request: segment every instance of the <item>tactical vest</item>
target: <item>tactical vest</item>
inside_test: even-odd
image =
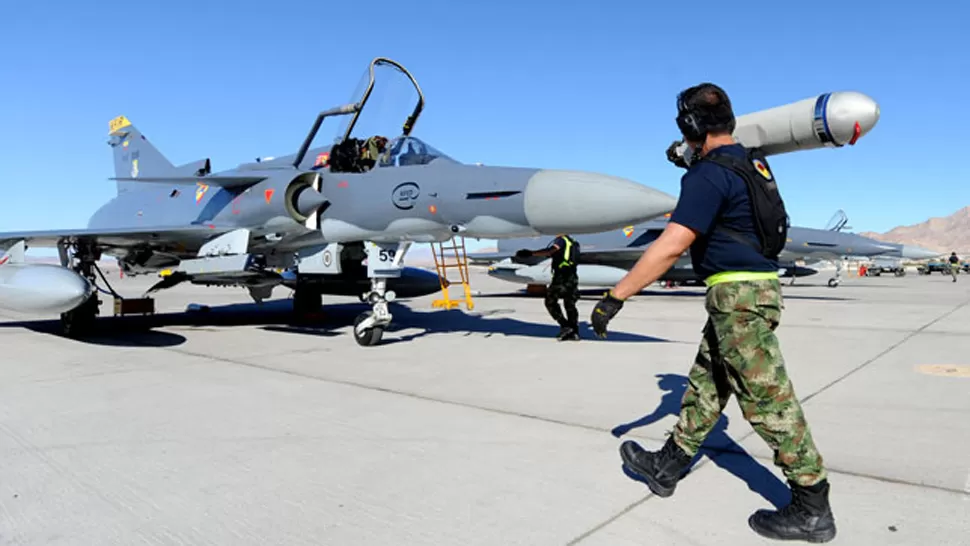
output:
[[[724,232],[733,238],[752,247],[768,259],[776,260],[786,244],[790,220],[776,182],[763,154],[758,149],[746,149],[746,159],[724,154],[706,155],[701,161],[710,161],[733,171],[743,179],[747,188],[753,223],[758,239],[757,244],[739,232],[719,225],[715,228]]]
[[[562,237],[565,242],[565,247],[558,250],[552,257],[553,266],[556,271],[562,271],[575,270],[578,262],[579,256],[580,244],[567,235]]]

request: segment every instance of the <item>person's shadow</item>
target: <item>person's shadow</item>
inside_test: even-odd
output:
[[[721,416],[691,463],[691,469],[697,463],[701,456],[706,456],[718,467],[729,472],[746,483],[749,489],[759,494],[779,509],[790,503],[791,495],[788,486],[751,456],[727,435],[726,431],[728,420],[726,414]],[[679,416],[680,404],[687,387],[687,377],[675,374],[657,374],[659,387],[665,392],[658,407],[651,413],[633,422],[617,426],[611,432],[617,439],[633,429],[652,424],[670,415]],[[713,449],[710,445],[718,446]]]

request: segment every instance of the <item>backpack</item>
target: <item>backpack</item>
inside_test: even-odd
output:
[[[752,211],[752,218],[759,244],[755,244],[740,233],[722,226],[717,227],[734,238],[752,247],[768,259],[776,260],[786,244],[790,220],[776,182],[763,153],[757,149],[747,149],[747,160],[724,154],[708,155],[703,159],[715,163],[733,171],[741,177],[745,182]]]
[[[566,267],[573,268],[579,263],[580,255],[580,243],[575,239],[565,234],[562,238],[568,241],[569,249],[569,265]],[[555,269],[560,269],[563,265],[559,262],[554,263]],[[563,257],[565,257],[565,247],[559,252],[563,252]]]

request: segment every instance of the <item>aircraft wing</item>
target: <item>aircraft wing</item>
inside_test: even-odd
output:
[[[121,181],[185,185],[203,183],[208,185],[222,187],[227,189],[248,187],[266,179],[266,176],[205,176],[203,177],[114,177],[109,180]]]
[[[160,247],[197,247],[213,237],[233,230],[235,228],[204,225],[192,226],[181,225],[139,228],[55,230],[0,233],[0,248],[6,249],[21,240],[25,241],[29,247],[56,247],[59,242],[91,241],[101,248]]]

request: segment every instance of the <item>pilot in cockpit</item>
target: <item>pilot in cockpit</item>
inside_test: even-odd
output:
[[[414,142],[409,140],[407,143],[407,150],[399,156],[398,161],[399,166],[413,165],[421,163],[421,155],[414,149]]]

